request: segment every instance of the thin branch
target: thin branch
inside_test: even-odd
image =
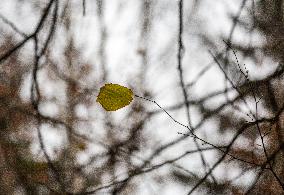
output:
[[[250,87],[253,95],[255,106],[255,118],[257,130],[260,137],[262,146],[266,158],[268,161],[268,153],[265,146],[264,141],[264,137],[261,132],[260,126],[258,122],[258,104],[260,100],[257,100],[256,97],[256,93],[254,87],[253,87],[250,82]],[[228,43],[228,46],[233,52],[237,62],[238,67],[240,71],[246,79],[246,81],[249,81],[248,75],[248,71],[246,71],[246,73],[243,72],[240,66],[236,53],[231,47]],[[270,170],[278,182],[281,186],[284,192],[284,184],[277,175],[273,169],[273,167],[270,162],[268,162],[270,169]],[[227,44],[225,41],[224,42]]]
[[[189,83],[184,86],[187,88],[191,87],[196,84],[201,77],[208,71],[209,71],[211,67],[212,67],[214,63],[211,63],[209,64],[202,69],[192,81],[192,82]]]
[[[184,47],[182,39],[183,31],[183,0],[180,0],[178,8],[179,8],[179,23],[178,42],[178,55],[177,53],[178,68],[180,83],[182,89],[184,101],[184,105],[186,106],[186,114],[188,121],[189,126],[191,127],[191,123],[189,109],[188,95],[186,89],[184,81],[182,65],[182,59],[184,52]]]
[[[53,14],[52,25],[51,23],[50,32],[49,31],[48,36],[42,49],[39,55],[41,56],[44,55],[45,51],[47,50],[48,46],[49,45],[54,34],[56,29],[56,25],[58,16],[58,6],[59,2],[57,1],[55,1],[55,6]]]
[[[260,123],[265,122],[275,123],[278,117],[283,113],[284,109],[284,104],[279,110],[275,116],[271,118],[264,118],[260,119],[257,121],[249,122],[243,125],[238,131],[234,137],[228,145],[227,144],[226,150],[223,150],[213,144],[210,143],[202,139],[195,135],[190,127],[181,123],[175,119],[163,108],[155,101],[147,98],[136,95],[134,96],[137,97],[153,103],[155,104],[161,109],[176,123],[186,128],[190,131],[190,134],[185,134],[185,137],[192,136],[193,136],[203,142],[213,147],[214,147],[223,153],[222,157],[217,161],[209,171],[193,188],[188,194],[190,194],[197,189],[199,185],[201,185],[212,172],[223,160],[226,156],[229,156],[237,160],[256,166],[261,166],[261,165],[251,162],[238,158],[234,156],[229,153],[231,147],[238,137],[240,135],[248,128]],[[264,167],[262,168],[266,169],[268,168]]]
[[[56,168],[48,154],[45,147],[40,129],[41,119],[39,110],[38,106],[41,99],[40,91],[38,81],[38,76],[37,78],[39,67],[39,62],[50,41],[54,31],[56,18],[57,18],[58,5],[58,1],[55,2],[55,5],[53,23],[51,27],[51,30],[47,39],[41,52],[39,52],[38,32],[40,31],[46,18],[47,18],[49,11],[54,1],[52,0],[51,0],[48,5],[43,14],[34,33],[33,33],[31,38],[33,39],[34,43],[34,65],[32,73],[32,78],[33,78],[32,82],[31,91],[31,100],[33,107],[36,112],[37,126],[38,137],[40,145],[40,147],[43,152],[48,164],[48,166],[52,171],[56,178],[56,179],[60,185],[63,192],[66,192],[65,186],[63,180],[61,179],[59,170]]]
[[[227,81],[229,81],[233,88],[239,93],[240,97],[245,104],[249,111],[251,115],[255,117],[255,116],[249,107],[247,102],[240,90],[238,88],[229,77],[226,72],[222,66],[219,62],[218,60],[213,53],[209,50],[209,52],[212,57],[222,72],[225,77]]]
[[[87,15],[86,14],[86,0],[83,0],[82,2],[83,12],[83,16]]]
[[[226,153],[226,150],[224,150],[221,148],[199,137],[194,133],[193,129],[190,129],[190,127],[186,125],[185,125],[178,121],[174,118],[163,108],[155,101],[147,98],[136,95],[134,96],[137,97],[153,103],[155,104],[161,109],[176,123],[183,127],[184,127],[190,131],[190,133],[186,134],[181,134],[184,135],[184,138],[189,137],[193,137],[199,140],[204,143],[216,148],[218,150],[222,152],[222,153]],[[227,155],[235,159],[243,162],[246,163],[257,166],[260,166],[260,164],[252,163],[254,162],[247,161],[243,159],[241,159],[232,155],[228,153],[225,155]],[[247,123],[248,126],[246,126],[247,128],[255,125],[256,124],[255,120],[254,122]],[[176,140],[170,144],[168,145],[173,145],[178,140]],[[261,120],[259,120],[259,122],[264,122]],[[180,141],[183,139],[177,139]]]
[[[121,180],[110,182],[111,183],[97,188],[91,191],[80,193],[78,194],[92,194],[98,191],[109,188],[113,186],[114,186],[126,183],[126,182],[135,177],[139,175],[147,173],[160,168],[168,164],[174,163],[175,162],[185,157],[190,154],[193,154],[201,151],[198,150],[191,150],[184,152],[184,153],[177,157],[163,162],[152,166],[148,168],[145,168],[143,165],[137,169],[132,171],[130,175],[126,178]],[[216,149],[212,147],[207,147],[209,148],[203,148],[200,150],[205,151]]]
[[[179,22],[178,41],[178,55],[177,53],[178,68],[180,83],[182,89],[185,107],[186,107],[186,115],[188,123],[188,126],[192,129],[190,113],[189,108],[190,110],[190,106],[188,100],[188,96],[184,80],[182,64],[182,59],[185,52],[184,48],[183,39],[183,0],[180,0],[178,6],[179,18]],[[195,145],[200,152],[200,156],[202,164],[203,164],[204,170],[206,173],[208,165],[203,154],[200,149],[200,147],[194,136],[194,141]],[[216,183],[216,181],[213,175],[211,175],[212,178],[215,183]]]
[[[4,16],[0,13],[0,17],[4,23],[8,25],[16,32],[25,38],[29,37],[28,36],[27,34],[18,29],[14,23],[9,20]]]
[[[193,193],[207,178],[213,171],[225,158],[229,152],[232,146],[237,139],[239,135],[243,133],[248,127],[247,125],[249,124],[246,124],[242,126],[237,132],[231,141],[226,148],[226,151],[225,149],[224,153],[212,167],[204,177],[200,179],[196,185],[188,192],[190,193],[186,193],[189,195]]]
[[[46,19],[51,7],[55,0],[50,0],[48,4],[44,10],[42,15],[33,33],[29,35],[23,40],[11,49],[5,53],[0,57],[0,63],[1,63],[8,58],[15,52],[23,47],[29,40],[34,38],[38,33],[42,27],[45,20]]]

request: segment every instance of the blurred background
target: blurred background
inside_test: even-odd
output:
[[[11,0],[0,2],[0,188],[0,194],[137,194],[149,195],[162,194],[168,195],[181,194],[284,194],[284,89],[283,85],[284,57],[284,2],[280,0],[190,0],[184,1],[168,0]],[[106,112],[96,100],[99,90],[105,83],[115,83],[131,88],[136,95],[156,101],[152,102],[136,97],[130,105],[115,112]]]

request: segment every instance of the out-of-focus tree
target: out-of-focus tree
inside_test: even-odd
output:
[[[247,192],[253,194],[282,194],[284,187],[284,172],[283,156],[284,152],[283,143],[284,143],[283,136],[283,106],[284,90],[283,81],[284,47],[283,43],[284,37],[283,33],[284,27],[284,19],[283,10],[284,2],[281,0],[269,0],[267,1],[253,1],[248,9],[250,20],[240,19],[239,24],[242,28],[248,31],[252,36],[255,32],[261,33],[264,40],[260,45],[255,44],[250,40],[250,44],[243,44],[231,42],[234,49],[238,51],[246,58],[250,58],[254,62],[256,67],[263,69],[271,66],[271,64],[263,59],[270,58],[277,66],[272,74],[263,78],[257,78],[253,80],[245,82],[247,90],[242,93],[249,97],[257,96],[260,99],[258,103],[263,105],[263,110],[260,110],[261,113],[265,112],[265,117],[273,119],[267,120],[259,124],[256,131],[252,134],[246,135],[254,143],[258,143],[256,147],[262,148],[262,152],[256,155],[256,149],[252,148],[254,160],[263,165],[258,170],[256,176]],[[248,151],[244,150],[237,150],[240,155],[248,156]],[[250,3],[248,1],[244,3]]]
[[[0,194],[145,194],[156,194],[170,186],[179,186],[175,194],[185,193],[220,194],[282,194],[284,190],[283,89],[284,54],[283,15],[283,1],[276,0],[256,1],[241,0],[235,15],[228,10],[228,18],[233,22],[228,34],[210,34],[202,15],[213,2],[203,1],[154,1],[148,0],[138,1],[105,1],[101,0],[61,1],[57,0],[41,1],[20,1],[14,0],[14,4],[0,3],[7,6],[6,14],[0,12],[1,27],[0,60],[0,172]],[[122,82],[134,91],[134,101],[122,110],[114,112],[105,112],[95,100],[100,88],[107,82]],[[223,77],[224,88],[213,91],[201,83],[211,76],[207,74],[214,74],[217,84]],[[192,55],[199,59],[206,55],[201,52],[205,53],[211,63],[196,68]],[[153,85],[163,86],[174,79],[174,91],[162,87],[156,93]],[[174,101],[166,100],[168,107],[163,107],[159,100],[164,94],[169,98],[175,93]],[[118,43],[122,49],[123,58],[117,58],[115,48]],[[131,44],[121,44],[118,40],[122,33]],[[114,59],[123,61],[115,64],[122,67],[110,66]],[[224,2],[217,2],[216,6],[230,7]],[[117,23],[110,23],[110,17],[115,17]],[[177,119],[180,115],[187,122],[183,123]],[[198,93],[198,89],[207,89],[206,93]],[[134,20],[124,21],[130,14]],[[236,30],[247,33],[243,35],[236,34]],[[263,70],[262,76],[253,70]],[[164,31],[163,28],[173,30],[173,32]],[[248,181],[247,176],[250,172],[252,175]],[[210,72],[215,65],[216,71]],[[162,132],[159,136],[154,132]],[[57,147],[51,145],[57,142]],[[224,49],[220,49],[220,42]],[[237,169],[237,174],[232,173]]]

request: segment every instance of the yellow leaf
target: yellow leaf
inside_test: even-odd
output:
[[[123,86],[116,84],[108,83],[110,84],[105,84],[104,86],[100,88],[100,91],[96,101],[100,103],[105,110],[110,111],[115,111],[130,104],[133,99],[133,94],[132,90]]]

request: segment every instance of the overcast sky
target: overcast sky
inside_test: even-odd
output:
[[[153,19],[147,45],[149,52],[149,67],[146,77],[147,88],[151,89],[155,99],[161,106],[165,107],[183,102],[182,93],[179,82],[176,57],[177,45],[173,40],[177,40],[178,24],[177,26],[178,13],[177,0],[154,0],[154,9],[151,15]],[[106,46],[106,62],[109,73],[107,78],[108,82],[116,83],[126,86],[135,85],[135,78],[141,67],[141,58],[138,52],[141,46],[140,41],[141,20],[140,15],[141,0],[106,0],[104,18],[107,35]],[[224,43],[217,36],[222,35],[228,37],[232,22],[228,17],[228,13],[236,14],[240,5],[240,0],[227,1],[223,0],[202,0],[198,10],[189,10],[191,1],[185,1],[185,31],[184,35],[185,53],[183,60],[185,83],[193,81],[202,69],[213,62],[206,48],[202,44],[198,35],[202,33],[206,34],[219,45],[218,52],[222,51],[225,47]],[[98,47],[100,43],[99,22],[96,13],[96,6],[93,1],[87,0],[86,16],[82,16],[81,3],[72,2],[74,7],[72,26],[76,45],[82,49],[85,62],[92,64],[96,70],[100,68],[100,62],[98,58]],[[22,7],[18,7],[15,1],[2,1],[0,8],[0,13],[11,20],[23,31],[27,33],[32,31],[38,20],[40,12],[35,13],[28,2]],[[163,112],[154,116],[147,124],[146,131],[162,144],[167,143],[181,136],[177,132],[188,132],[174,122]],[[189,96],[201,97],[214,91],[224,88],[224,76],[214,63],[207,72],[189,92]],[[178,194],[183,194],[189,190],[190,186],[185,187],[168,179],[169,185],[161,186],[154,184],[153,178],[155,171],[146,175],[148,179],[137,177],[141,195],[163,194],[167,195]],[[48,153],[52,155],[54,150],[66,144],[65,134],[45,124],[42,128],[44,140]],[[209,141],[219,143],[228,140],[234,135],[232,131],[221,135],[218,130],[217,121],[209,120],[200,129],[197,134]],[[165,151],[154,163],[177,156],[190,148],[194,148],[193,139],[189,138],[169,150]],[[217,178],[233,178],[239,174],[241,170],[236,163],[226,165],[222,164],[213,172]],[[246,64],[252,78],[259,74],[263,76],[272,71],[275,63],[268,59],[264,61],[273,64],[265,69],[255,69],[251,61],[238,56],[240,61]],[[260,35],[256,33],[249,39],[243,30],[236,28],[233,40],[258,45],[263,42]],[[60,94],[63,86],[57,83],[48,82],[44,72],[42,72],[39,81],[44,83],[43,87],[46,95]],[[202,165],[198,155],[190,155],[177,163],[190,170],[202,170]],[[63,33],[59,27],[54,49],[52,54],[60,61],[61,50],[66,43]],[[90,117],[99,110],[104,111],[99,104],[88,109],[80,104],[76,110],[81,117]],[[43,113],[50,116],[55,116],[59,111],[55,104],[47,103],[40,106]],[[21,94],[24,100],[29,100],[30,80],[30,75],[27,75]],[[184,108],[170,113],[179,121],[186,124],[186,116]],[[97,153],[101,151],[96,147],[90,147],[87,151],[81,154],[78,160],[84,162],[90,153]],[[199,123],[200,117],[193,105],[190,110],[193,124]],[[247,185],[254,174],[250,172],[237,181],[241,185]],[[126,112],[127,107],[111,114],[118,122]],[[225,101],[225,97],[219,97],[207,103],[214,107]],[[212,164],[215,160],[215,152],[204,152],[206,159]],[[158,109],[155,104],[146,102],[148,111]],[[103,132],[89,132],[91,137],[104,136]],[[35,154],[39,153],[40,147],[35,143],[31,149]],[[31,45],[27,45],[21,55],[26,55],[30,50]],[[246,140],[241,138],[238,141],[240,146],[246,147]],[[147,151],[140,156],[143,160],[149,155]],[[167,173],[167,167],[158,170],[158,171]],[[233,97],[237,94],[233,93],[229,97]],[[199,190],[195,194],[203,194]],[[140,91],[134,91],[138,96]],[[140,98],[133,101],[142,101]],[[220,136],[224,137],[220,141]],[[169,51],[170,55],[165,51]]]

